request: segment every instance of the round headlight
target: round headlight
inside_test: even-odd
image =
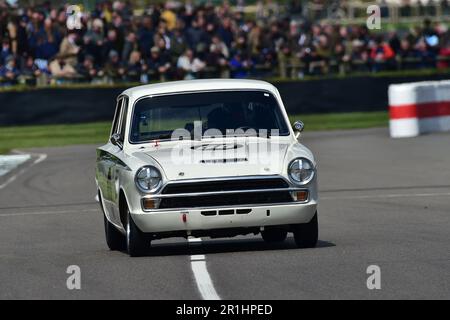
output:
[[[306,184],[310,182],[314,176],[315,171],[313,163],[309,160],[305,158],[299,158],[293,160],[290,164],[288,168],[288,174],[290,178],[294,183],[299,184]]]
[[[141,168],[137,171],[135,180],[137,187],[141,190],[145,192],[151,192],[156,190],[160,187],[162,180],[161,174],[159,170],[152,166],[147,166]]]

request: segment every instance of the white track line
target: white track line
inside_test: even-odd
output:
[[[47,155],[45,154],[34,154],[30,153],[30,155],[35,156],[37,157],[30,166],[28,166],[20,170],[20,171],[13,175],[2,184],[0,186],[0,190],[4,188],[8,185],[16,180],[18,176],[19,176],[25,172],[27,170],[33,166],[43,161],[47,158]],[[19,154],[27,154],[21,151],[15,150],[12,152]]]
[[[221,299],[215,289],[210,276],[207,269],[206,264],[206,259],[205,255],[191,255],[191,268],[199,291],[201,295],[204,300],[219,300]],[[200,244],[202,240],[199,238],[189,238],[188,240],[189,244]]]
[[[18,167],[24,163],[25,163],[31,159],[31,156],[27,154],[21,155],[23,154],[11,154],[7,155],[0,155],[0,177],[14,170]]]
[[[450,193],[416,193],[414,194],[392,194],[376,195],[344,196],[329,197],[325,196],[326,197],[320,197],[320,200],[348,200],[369,199],[379,199],[394,198],[415,197],[446,197],[450,196]]]

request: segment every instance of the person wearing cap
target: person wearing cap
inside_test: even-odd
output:
[[[107,78],[109,82],[113,82],[119,80],[124,76],[125,72],[125,70],[122,63],[121,63],[119,55],[117,51],[113,50],[112,49],[109,53],[107,62],[106,63],[104,69],[104,74]]]
[[[350,55],[349,61],[351,66],[351,70],[353,71],[357,71],[366,72],[370,70],[370,63],[369,59],[370,59],[368,50],[366,45],[362,41],[358,40],[354,40],[352,43],[352,49]]]

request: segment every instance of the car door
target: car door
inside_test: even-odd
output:
[[[118,206],[118,174],[117,174],[119,158],[123,152],[122,148],[114,144],[110,141],[103,149],[99,151],[98,170],[100,176],[98,179],[100,188],[102,193],[104,210],[110,221],[119,225],[120,221]],[[116,133],[120,133],[122,130],[122,120],[125,97],[120,97],[117,101],[116,109],[110,136]]]
[[[121,170],[125,170],[128,168],[123,161],[124,157],[123,147],[117,145],[112,145],[111,153],[110,153],[112,160],[114,164],[111,168],[111,172],[109,182],[110,199],[112,206],[112,210],[114,217],[114,219],[119,225],[121,221],[120,216],[119,202],[120,186],[120,182]],[[123,146],[125,138],[125,133],[127,121],[128,98],[125,96],[119,98],[118,103],[118,107],[120,110],[117,126],[113,129],[116,130],[110,134],[117,134],[120,136],[119,143]]]

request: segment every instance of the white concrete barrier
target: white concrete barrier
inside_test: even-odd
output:
[[[410,137],[414,137],[424,133],[443,131],[450,131],[450,80],[432,81],[389,85],[389,92],[390,128],[390,134],[392,138]]]

